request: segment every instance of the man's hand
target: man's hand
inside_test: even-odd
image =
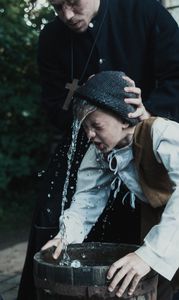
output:
[[[58,259],[58,258],[60,255],[63,248],[64,243],[61,239],[61,238],[58,237],[58,234],[56,237],[51,240],[50,240],[40,249],[43,250],[44,250],[53,246],[56,246],[56,249],[54,253],[53,252],[53,257],[54,259]]]
[[[136,111],[132,113],[130,113],[127,115],[131,118],[139,118],[140,121],[147,119],[151,116],[149,112],[146,110],[144,105],[143,104],[141,94],[141,89],[136,87],[135,88],[135,83],[133,80],[126,76],[124,76],[122,77],[133,85],[134,86],[129,87],[125,87],[125,91],[128,92],[136,94],[137,98],[128,98],[124,99],[125,102],[132,105],[136,106]]]
[[[119,282],[123,279],[123,280],[119,288],[116,293],[116,297],[121,297],[125,291],[129,286],[130,284],[130,287],[128,291],[128,295],[131,296],[133,293],[137,285],[142,277],[148,273],[151,269],[136,253],[129,253],[129,254],[120,259],[112,264],[109,270],[107,275],[107,279],[109,279],[113,278],[108,288],[109,291],[111,292],[115,289]]]

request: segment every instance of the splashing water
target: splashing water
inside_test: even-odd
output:
[[[76,268],[80,268],[81,266],[81,262],[78,260],[73,260],[70,265],[71,267]]]
[[[65,204],[67,201],[67,193],[69,182],[70,173],[71,167],[73,160],[76,148],[77,140],[79,131],[81,126],[81,122],[79,120],[75,119],[72,126],[72,139],[70,147],[67,154],[67,172],[65,181],[62,196],[62,202],[61,215],[64,216],[64,210]]]
[[[64,213],[65,205],[67,201],[67,194],[68,190],[69,182],[71,167],[76,149],[77,140],[80,128],[83,121],[89,113],[94,112],[97,108],[93,105],[88,103],[86,100],[78,99],[78,101],[74,101],[73,111],[75,118],[72,125],[72,138],[70,147],[67,154],[67,172],[63,190],[62,197],[62,204],[60,222],[60,231],[62,240],[67,240],[66,237],[66,230],[64,220]],[[64,243],[63,248],[64,252],[61,264],[70,265],[70,258],[67,252],[67,245],[68,244]]]
[[[75,117],[72,126],[72,138],[70,147],[67,154],[67,172],[63,190],[62,197],[61,217],[60,218],[60,231],[62,240],[67,240],[66,237],[66,230],[64,220],[64,214],[65,204],[67,201],[67,194],[68,190],[69,182],[71,167],[76,149],[77,140],[80,128],[83,121],[86,117],[88,114],[97,109],[94,105],[89,104],[86,100],[79,100],[78,98],[78,101],[74,101],[73,110],[74,115]],[[63,248],[64,252],[63,257],[61,263],[66,265],[70,265],[70,258],[67,252],[67,245],[68,244],[64,243]]]
[[[60,231],[62,240],[66,240],[66,232],[64,220],[64,214],[65,204],[67,201],[67,195],[69,183],[70,173],[71,167],[76,149],[77,140],[79,132],[81,125],[82,121],[81,123],[78,119],[76,119],[73,121],[72,128],[72,139],[70,147],[67,154],[67,172],[63,190],[62,197],[61,217],[60,220]],[[69,266],[71,263],[70,257],[69,256],[67,252],[67,244],[65,243],[64,242],[63,249],[64,250],[62,260],[60,261],[60,265],[65,265]]]

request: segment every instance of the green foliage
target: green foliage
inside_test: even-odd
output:
[[[42,25],[46,20],[44,17],[52,18],[52,12],[47,6],[39,10],[32,10],[32,5],[25,1],[1,0],[0,7],[0,67],[1,71],[0,76],[0,99],[1,103],[0,110],[0,188],[0,222],[4,217],[5,213],[11,206],[15,210],[26,202],[26,207],[30,207],[35,198],[38,184],[37,173],[42,167],[46,165],[47,157],[53,137],[53,131],[41,108],[40,100],[40,89],[38,79],[38,74],[36,61],[37,45],[39,31]]]

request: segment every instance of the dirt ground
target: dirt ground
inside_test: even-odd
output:
[[[28,234],[29,234],[28,230],[30,229],[26,228],[25,229],[11,230],[0,230],[0,274],[4,274],[9,275],[19,272],[21,272],[24,262],[27,244]]]
[[[13,230],[3,229],[0,230],[0,294],[3,298],[3,300],[15,300],[17,297],[18,289],[21,277],[21,274],[23,267],[26,253],[27,243],[29,232],[29,228],[17,229],[17,228]]]

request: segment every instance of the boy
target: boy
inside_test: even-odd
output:
[[[179,253],[177,249],[179,241],[179,203],[177,198],[179,189],[179,139],[178,135],[179,129],[178,123],[161,118],[149,118],[141,122],[136,119],[131,119],[127,116],[135,109],[130,105],[125,103],[126,94],[125,90],[126,82],[123,78],[124,73],[115,71],[104,71],[89,79],[86,84],[78,89],[75,94],[74,113],[76,118],[80,120],[89,139],[92,143],[83,160],[79,170],[76,191],[70,208],[65,211],[63,220],[66,230],[65,239],[60,232],[55,238],[47,243],[43,248],[44,249],[53,245],[57,246],[54,258],[59,256],[64,243],[77,243],[82,242],[95,223],[105,207],[112,188],[119,192],[121,180],[127,186],[131,193],[131,205],[135,206],[135,196],[150,207],[154,208],[154,215],[158,208],[164,208],[160,221],[157,225],[149,224],[149,231],[145,237],[143,245],[136,251],[125,256],[112,264],[107,275],[109,280],[115,275],[109,286],[109,291],[113,291],[122,279],[116,294],[120,298],[129,285],[128,295],[132,295],[140,279],[149,272],[152,268],[168,280],[172,279],[179,266]],[[131,94],[130,98],[135,98],[135,94]]]

